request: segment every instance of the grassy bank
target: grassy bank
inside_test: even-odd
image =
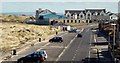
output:
[[[4,51],[8,51],[12,49],[13,48],[17,48],[22,45],[26,43],[31,42],[33,40],[38,40],[40,38],[44,39],[50,35],[55,33],[57,31],[61,31],[57,29],[50,29],[50,26],[42,26],[30,24],[15,23],[11,22],[3,22],[2,25],[1,29],[2,31],[2,35],[1,36],[2,42],[0,44],[0,50]]]

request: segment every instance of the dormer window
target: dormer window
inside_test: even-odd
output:
[[[67,17],[70,17],[68,14]]]
[[[104,16],[104,12],[103,11],[99,14],[102,16]]]
[[[90,14],[87,15],[90,16]]]
[[[100,13],[97,14],[100,15]]]
[[[83,15],[79,16],[82,18],[83,18]]]

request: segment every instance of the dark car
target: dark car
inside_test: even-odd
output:
[[[53,37],[53,38],[48,41],[50,42],[63,42],[63,41],[62,37]]]
[[[81,37],[83,36],[79,33],[78,35],[77,33],[77,37]]]
[[[42,55],[35,52],[33,53],[28,55],[17,60],[17,63],[25,63],[32,62],[41,63],[45,60],[43,56]]]

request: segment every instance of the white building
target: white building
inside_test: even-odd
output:
[[[71,19],[69,20],[74,19],[74,20],[78,19],[86,21],[87,23],[95,21],[104,20],[109,20],[109,17],[106,13],[106,9],[101,9],[103,8],[98,9],[94,8],[95,9],[91,9],[77,10],[65,10],[65,14],[67,18],[68,16],[68,19]]]

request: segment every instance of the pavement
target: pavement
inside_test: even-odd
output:
[[[98,31],[95,31],[98,33],[95,33],[94,38],[94,46],[91,47],[94,49],[96,49],[96,53],[98,53],[97,56],[98,54],[99,63],[113,63],[112,55],[111,54],[108,50],[108,42],[105,36],[103,35],[105,34],[103,34]],[[98,50],[98,51],[97,52],[97,50]]]

